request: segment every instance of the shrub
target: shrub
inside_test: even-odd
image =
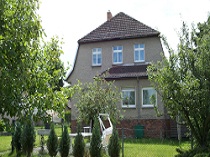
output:
[[[73,156],[76,157],[83,157],[84,155],[85,149],[85,145],[83,137],[81,134],[80,129],[80,127],[78,127],[77,132],[77,136],[75,138],[74,144],[75,142],[73,149]]]
[[[92,133],[92,136],[90,144],[90,156],[93,157],[101,157],[101,136],[100,131],[99,124],[97,119],[94,120],[94,125]]]
[[[0,120],[0,132],[3,132],[4,131],[6,126],[5,125],[4,121],[2,120]]]
[[[178,148],[175,150],[180,154],[178,154],[174,157],[210,157],[210,149],[208,148],[203,148],[197,147],[195,148],[190,150],[184,151]]]
[[[36,136],[33,123],[32,119],[29,120],[25,122],[22,134],[22,140],[21,140],[23,152],[26,153],[27,157],[30,157],[33,151],[33,148],[35,141]]]
[[[59,150],[61,157],[67,157],[69,153],[70,143],[70,138],[68,132],[67,126],[64,126],[64,131],[62,132],[62,136],[59,147]]]
[[[15,126],[14,139],[13,139],[15,150],[16,148],[17,157],[21,155],[22,145],[21,144],[21,140],[22,128],[20,124],[21,123],[17,123],[16,128]]]
[[[50,134],[49,134],[47,142],[47,147],[49,154],[51,157],[55,157],[57,155],[58,149],[58,138],[55,132],[54,125],[52,122],[51,127]]]
[[[115,127],[114,127],[112,135],[109,142],[108,148],[108,152],[110,157],[119,157],[120,155],[120,145],[118,133]]]

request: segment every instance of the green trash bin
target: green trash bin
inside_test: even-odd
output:
[[[143,138],[144,134],[144,126],[140,125],[136,125],[134,128],[135,138]]]

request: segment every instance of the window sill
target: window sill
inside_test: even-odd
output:
[[[143,105],[142,108],[154,108],[154,105]]]
[[[103,65],[92,65],[92,67],[101,67]]]
[[[123,106],[122,107],[122,108],[127,109],[135,109],[137,107],[133,105],[125,105]]]

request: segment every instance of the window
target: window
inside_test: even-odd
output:
[[[102,63],[102,49],[100,48],[94,48],[92,51],[92,65],[95,66],[100,66]]]
[[[128,107],[133,108],[131,107],[136,107],[135,102],[135,89],[133,88],[123,88],[122,91],[122,107]]]
[[[156,101],[157,101],[157,93],[155,89],[153,88],[143,88],[142,91],[142,107],[154,107],[154,104],[151,104],[151,97],[154,95]],[[156,102],[155,103],[156,106]]]
[[[123,55],[122,50],[123,52],[123,47],[121,46],[117,46],[113,47],[113,64],[119,64],[123,63]]]
[[[141,62],[145,61],[145,53],[144,46],[145,48],[144,44],[135,44],[134,47],[134,62]]]

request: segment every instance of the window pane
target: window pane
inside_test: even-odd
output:
[[[135,51],[135,61],[139,61],[139,51]]]
[[[98,64],[101,64],[102,59],[101,58],[101,54],[98,54]]]
[[[143,105],[150,105],[151,104],[150,99],[152,96],[152,95],[156,95],[156,91],[153,89],[144,89],[143,92]]]
[[[137,45],[136,43],[134,46],[135,49],[139,47],[138,43]]]
[[[144,48],[144,44],[140,44],[140,48]]]
[[[124,106],[128,105],[129,108],[129,105],[135,105],[135,91],[130,89],[131,90],[124,90],[122,91],[123,101],[123,105],[126,105]]]
[[[140,60],[144,60],[144,50],[140,50]]]
[[[118,53],[118,58],[119,56],[118,61],[118,62],[122,62],[122,53]]]
[[[115,64],[117,61],[117,53],[113,53],[113,60]]]
[[[96,64],[96,54],[93,54],[93,64]]]

